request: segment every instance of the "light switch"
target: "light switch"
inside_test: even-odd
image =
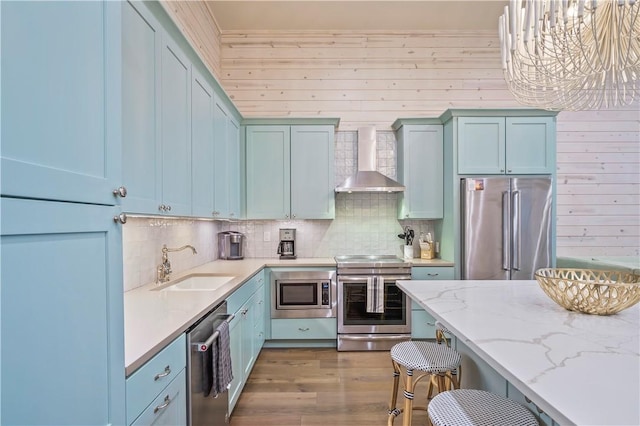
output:
[[[263,241],[265,242],[269,242],[271,240],[270,233],[269,231],[265,231],[263,234]]]

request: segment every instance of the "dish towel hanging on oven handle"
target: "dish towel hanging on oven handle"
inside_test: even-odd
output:
[[[226,391],[233,379],[230,349],[230,340],[229,323],[224,320],[216,329],[219,333],[218,337],[214,342],[212,346],[212,393],[214,397]]]
[[[384,277],[380,276],[375,276],[371,277],[367,277],[367,287],[366,310],[367,313],[384,313]]]

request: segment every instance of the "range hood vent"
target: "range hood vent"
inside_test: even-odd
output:
[[[335,188],[335,192],[404,192],[405,186],[376,171],[376,131],[375,127],[362,127],[358,129],[358,148],[357,156],[358,166],[356,174],[346,179],[343,184]]]

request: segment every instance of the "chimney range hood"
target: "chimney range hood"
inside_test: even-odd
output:
[[[357,159],[358,163],[357,172],[352,176],[346,179],[343,184],[335,188],[335,192],[404,192],[405,186],[376,171],[376,131],[375,127],[362,127],[358,129],[358,142]]]

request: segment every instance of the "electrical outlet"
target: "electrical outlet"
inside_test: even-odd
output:
[[[266,231],[263,234],[263,241],[266,242],[272,241],[271,240],[270,232]]]

